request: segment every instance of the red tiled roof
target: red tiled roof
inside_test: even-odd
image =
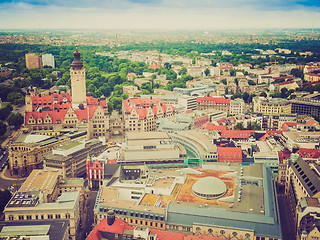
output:
[[[150,108],[153,112],[154,115],[156,115],[158,111],[158,107],[162,107],[163,112],[166,113],[168,105],[167,104],[163,104],[163,101],[159,98],[140,98],[134,97],[136,98],[130,98],[126,100],[123,100],[123,105],[126,110],[127,111],[131,113],[134,109],[136,111],[139,116],[139,119],[144,119],[146,116]],[[172,105],[171,106],[171,107],[174,112],[174,109]]]
[[[282,134],[284,132],[280,130],[276,131],[268,130],[265,132],[267,133],[271,136],[278,135],[278,134]]]
[[[117,234],[123,234],[123,233],[126,229],[130,230],[134,230],[135,227],[129,225],[125,222],[121,220],[116,218],[114,223],[110,227],[107,223],[107,219],[102,219],[99,224],[95,227],[86,239],[87,240],[102,240],[102,236],[101,232],[105,232]],[[227,238],[221,238],[212,236],[202,235],[197,236],[192,234],[187,234],[176,232],[169,231],[158,229],[148,228],[150,233],[153,234],[157,234],[156,238],[160,240],[224,240]]]
[[[226,99],[223,97],[216,97],[208,96],[210,97],[205,96],[203,97],[197,97],[197,101],[198,103],[204,101],[212,101],[218,104],[230,104],[231,100],[230,99]]]
[[[250,136],[254,134],[254,131],[252,130],[223,130],[225,131],[221,131],[221,137],[224,137],[232,139],[235,138],[244,138],[248,139]]]
[[[310,120],[306,122],[305,125],[319,125],[319,123],[313,120]]]
[[[211,131],[214,130],[223,131],[227,129],[223,126],[219,125],[215,125],[211,122],[206,122],[208,123],[203,124],[201,128],[204,129]]]
[[[234,162],[242,162],[242,152],[241,147],[217,147],[218,155],[218,161],[221,162],[229,161]]]
[[[306,158],[319,158],[320,156],[320,150],[310,149],[301,148],[301,150],[300,148],[297,152],[301,157]]]
[[[160,70],[161,66],[162,65],[156,64],[151,64],[151,66],[150,64],[148,68],[155,69],[159,68]]]
[[[274,85],[284,85],[294,83],[294,81],[286,81],[288,82],[274,83]]]
[[[282,164],[284,159],[286,159],[290,158],[292,152],[289,150],[285,150],[278,152],[279,159],[279,163]]]

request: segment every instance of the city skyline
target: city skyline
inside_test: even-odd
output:
[[[69,1],[53,0],[55,1],[39,0],[27,0],[7,1],[0,1],[0,29],[81,29],[85,28],[94,29],[160,29],[173,30],[177,29],[188,30],[241,29],[256,28],[320,28],[320,2],[316,1],[275,0],[271,1],[233,0],[220,1],[214,0],[202,0],[198,1],[184,0],[175,0],[171,1],[165,0],[160,1],[146,0],[119,0]]]

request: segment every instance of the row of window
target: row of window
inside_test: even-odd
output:
[[[35,215],[33,219],[32,215],[18,215],[18,220],[30,220],[34,219],[36,220],[43,219],[41,220],[46,219],[60,219],[61,217],[61,215],[59,214],[54,214],[56,215],[50,214],[46,214],[48,215]],[[11,221],[16,220],[13,218],[15,217],[11,215],[8,217],[9,221]],[[70,214],[65,214],[65,218],[68,219],[70,218]],[[47,218],[44,217],[47,216]]]

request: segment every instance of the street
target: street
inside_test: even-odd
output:
[[[290,211],[290,207],[289,201],[284,194],[278,194],[278,201],[280,217],[282,234],[283,240],[292,240],[296,239],[295,232],[293,231],[294,227],[294,220],[293,215]]]
[[[85,225],[81,231],[80,236],[81,238],[79,239],[85,239],[88,234],[92,231],[92,226],[94,218],[94,215],[93,210],[96,199],[97,193],[97,191],[88,191],[85,193],[89,195],[88,196],[85,207],[85,215],[84,217],[86,218]]]

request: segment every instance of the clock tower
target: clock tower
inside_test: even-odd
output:
[[[80,52],[79,54],[77,47],[74,53],[74,60],[71,65],[70,72],[71,84],[72,104],[73,108],[75,109],[79,109],[79,105],[83,105],[85,108],[87,104],[86,99],[86,94],[85,73],[85,69],[83,65],[83,63],[80,59]]]

